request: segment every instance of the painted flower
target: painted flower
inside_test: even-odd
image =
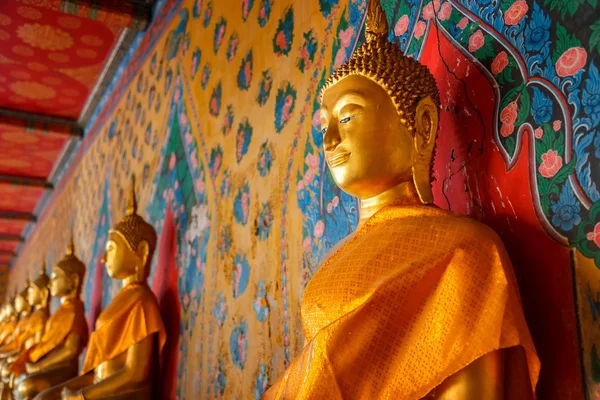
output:
[[[336,68],[341,66],[344,62],[346,58],[346,49],[342,47],[340,47],[337,52],[336,55],[334,62],[334,67]]]
[[[238,87],[242,90],[248,90],[250,86],[252,78],[253,58],[252,49],[247,54],[242,61],[240,68],[238,73],[237,80]]]
[[[272,84],[272,74],[270,70],[263,71],[259,88],[259,92],[257,97],[257,101],[260,106],[262,106],[266,104],[269,98],[271,92]]]
[[[230,36],[228,44],[227,58],[228,62],[234,61],[233,60],[237,52],[239,42],[239,38],[237,33],[234,33]]]
[[[267,366],[261,363],[259,366],[259,370],[258,375],[256,381],[254,392],[254,400],[260,400],[260,399],[266,391],[268,387],[269,379],[268,369]]]
[[[272,166],[274,158],[268,140],[261,145],[259,155],[259,159],[257,167],[260,175],[264,177],[268,175]]]
[[[445,21],[449,19],[451,15],[452,11],[452,7],[450,3],[448,2],[447,2],[443,4],[442,5],[437,15],[438,19],[441,21]]]
[[[227,315],[227,309],[225,300],[224,296],[224,292],[220,292],[217,296],[217,300],[213,311],[217,325],[221,328],[223,326]]]
[[[585,113],[592,119],[592,126],[597,126],[600,122],[600,75],[598,69],[594,63],[591,63],[588,72],[588,77],[586,81],[586,85],[582,92],[582,103]]]
[[[458,22],[457,27],[460,28],[462,30],[464,30],[468,24],[469,21],[467,17],[464,17]]]
[[[222,149],[220,145],[216,146],[218,147],[212,149],[209,164],[209,168],[210,174],[213,179],[217,176],[221,166],[222,162],[222,157],[223,153]]]
[[[339,37],[341,41],[341,46],[347,49],[350,45],[353,37],[354,32],[354,28],[351,26],[346,29],[339,32]]]
[[[422,15],[424,20],[429,20],[434,17],[434,12],[433,3],[431,2],[427,4],[423,9]]]
[[[215,116],[215,117],[219,115],[220,111],[221,103],[222,89],[221,82],[219,82],[213,90],[211,97],[209,110],[211,115]]]
[[[560,169],[563,165],[562,157],[558,155],[557,151],[553,150],[549,150],[541,156],[542,162],[539,167],[538,170],[543,177],[548,178],[552,178]]]
[[[500,116],[500,120],[505,124],[512,125],[516,122],[518,114],[518,111],[517,100],[514,100],[514,101],[508,104],[502,111]]]
[[[250,200],[249,193],[250,189],[248,183],[245,183],[243,187],[239,189],[236,196],[234,200],[234,217],[237,222],[244,226],[247,224],[249,213],[249,204]]]
[[[319,220],[315,225],[313,232],[313,234],[315,238],[319,238],[322,237],[325,229],[325,225],[324,225],[323,221]]]
[[[552,220],[552,224],[556,227],[564,231],[570,231],[575,226],[579,225],[581,221],[580,210],[581,207],[579,202],[573,193],[569,185],[564,185],[561,191],[558,201],[552,204],[551,209],[553,213]]]
[[[414,32],[414,37],[417,39],[421,38],[425,32],[426,28],[426,24],[422,21],[418,21],[415,27]]]
[[[242,0],[242,18],[244,22],[246,21],[253,6],[254,2],[254,0]]]
[[[213,388],[215,395],[221,396],[224,394],[227,380],[226,378],[223,360],[219,360],[218,366],[215,370],[213,384]]]
[[[542,139],[544,132],[543,128],[540,126],[534,130],[534,135],[536,139]]]
[[[585,65],[587,61],[587,54],[586,50],[582,47],[573,47],[564,52],[558,59],[555,66],[557,75],[561,77],[565,77],[573,75],[582,69]]]
[[[394,28],[394,32],[396,36],[401,36],[407,32],[409,24],[409,19],[408,15],[403,15],[397,22]]]
[[[504,21],[506,25],[517,25],[521,21],[528,11],[529,9],[527,2],[523,0],[519,0],[512,4],[509,8],[504,14]]]
[[[309,252],[312,246],[312,238],[309,236],[308,236],[304,239],[303,244],[304,251],[305,250]]]
[[[233,105],[229,104],[228,106],[227,104],[227,109],[226,113],[224,117],[223,124],[221,128],[223,135],[227,136],[229,132],[230,132],[233,125],[234,117]]]
[[[269,203],[262,203],[262,209],[257,222],[257,235],[259,239],[264,241],[268,238],[274,218],[273,213],[271,207]]]
[[[549,44],[551,20],[538,5],[535,1],[533,4],[533,11],[531,15],[531,18],[525,29],[525,49],[529,52],[537,52]]]
[[[479,49],[484,45],[485,41],[485,39],[483,35],[483,33],[480,29],[473,33],[469,39],[469,44],[468,48],[470,52],[474,52]]]
[[[311,170],[315,172],[318,172],[320,168],[320,157],[311,153],[308,153],[305,158],[305,162],[306,164],[310,169]]]
[[[553,111],[552,102],[550,98],[544,94],[541,90],[534,86],[533,90],[534,94],[531,108],[531,112],[533,116],[536,123],[540,125],[547,122],[551,119]]]
[[[555,120],[552,125],[555,132],[560,130],[562,126],[562,122],[559,120]]]
[[[295,107],[296,91],[289,82],[283,82],[281,87],[277,92],[275,108],[275,124],[276,132],[280,133],[291,118],[291,115]]]
[[[593,231],[588,233],[586,237],[588,240],[593,242],[597,245],[596,246],[600,247],[600,223],[597,223],[594,228]]]
[[[215,26],[213,47],[215,54],[217,53],[223,41],[225,34],[227,23],[225,19],[221,18],[216,24]]]
[[[287,55],[290,51],[292,46],[293,38],[294,25],[293,10],[290,6],[284,13],[283,17],[280,21],[275,35],[273,39],[273,45],[274,51],[276,55]]]
[[[252,138],[253,128],[249,122],[247,118],[244,118],[239,125],[237,134],[236,139],[236,159],[239,164],[245,154],[247,154],[250,143]]]
[[[270,16],[272,7],[271,0],[261,0],[261,2],[258,19],[259,24],[260,28],[266,26]]]
[[[257,318],[259,322],[263,322],[267,319],[269,312],[269,306],[267,298],[267,293],[265,287],[265,281],[260,281],[257,285],[257,290],[253,304],[253,308],[255,312]]]
[[[496,56],[491,65],[491,69],[493,74],[496,75],[502,72],[508,64],[509,63],[508,59],[507,54],[504,50]]]
[[[243,370],[245,366],[246,359],[248,348],[248,329],[246,321],[242,319],[241,323],[235,324],[231,334],[229,343],[230,347],[231,358],[234,365]]]
[[[208,84],[211,72],[211,69],[210,64],[206,63],[203,69],[203,70],[201,78],[201,86],[203,90],[205,90]]]
[[[513,133],[515,128],[514,124],[509,124],[503,123],[500,130],[500,134],[504,137],[508,137],[509,136]]]
[[[232,283],[233,297],[236,298],[243,294],[248,286],[250,273],[250,266],[248,262],[247,258],[245,254],[236,254],[232,273]]]

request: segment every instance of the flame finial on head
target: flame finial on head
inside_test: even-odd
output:
[[[74,240],[73,234],[71,234],[67,247],[66,251],[66,255],[72,255],[75,253],[75,249]]]
[[[137,202],[135,188],[135,175],[132,174],[130,192],[127,206],[126,211],[126,215],[133,215],[137,213]]]
[[[369,0],[367,8],[366,33],[366,41],[370,42],[380,37],[385,37],[388,33],[388,26],[385,14],[382,8],[379,0]]]

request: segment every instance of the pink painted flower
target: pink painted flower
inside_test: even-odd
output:
[[[327,206],[327,213],[331,213],[333,209],[333,207],[331,203],[330,202]]]
[[[320,165],[320,161],[318,156],[311,153],[308,153],[305,159],[306,164],[308,165],[311,170],[316,171],[319,169]]]
[[[334,206],[332,207],[337,207],[337,206],[339,203],[339,198],[340,197],[336,196],[332,199],[331,204]]]
[[[586,236],[589,241],[593,241],[596,245],[600,247],[600,223],[597,223],[595,226],[593,231],[587,234],[587,236]]]
[[[424,20],[430,20],[434,15],[433,3],[431,2],[430,2],[423,8],[423,12],[422,15]]]
[[[275,42],[280,49],[285,49],[287,46],[287,44],[284,31],[281,31],[277,34]]]
[[[315,225],[313,232],[313,234],[315,238],[319,238],[323,236],[324,231],[325,227],[323,221],[319,220]]]
[[[440,21],[444,21],[449,19],[452,11],[452,7],[450,3],[446,2],[447,3],[442,4],[437,16]]]
[[[463,17],[456,26],[462,30],[464,30],[468,24],[469,20],[467,19],[469,18]]]
[[[297,191],[300,191],[304,189],[304,182],[305,181],[302,180],[298,181],[297,186]]]
[[[170,158],[169,161],[169,170],[173,170],[176,164],[176,158],[174,153],[173,153]]]
[[[571,76],[580,70],[585,66],[587,59],[587,54],[586,50],[582,47],[574,47],[569,49],[560,56],[556,63],[556,71],[558,76],[563,77]]]
[[[512,4],[509,8],[504,15],[504,21],[506,25],[517,25],[525,15],[528,11],[528,7],[527,2],[523,0],[519,0]]]
[[[415,27],[414,32],[414,36],[417,40],[418,39],[423,36],[424,32],[425,34],[426,24],[422,21],[418,21]]]
[[[217,100],[216,98],[212,98],[210,105],[211,110],[213,114],[216,114],[217,110]]]
[[[491,69],[493,74],[496,75],[502,72],[508,64],[509,63],[508,59],[507,54],[504,50],[496,56],[491,65]]]
[[[340,31],[339,35],[341,42],[342,47],[347,48],[350,46],[352,39],[354,30],[355,29],[351,26],[346,29],[341,31]]]
[[[336,67],[336,68],[340,66],[344,63],[346,56],[346,51],[342,46],[338,51],[335,58],[334,67]]]
[[[303,246],[304,250],[308,251],[311,249],[312,245],[312,240],[310,236],[308,236],[304,239],[303,244]]]
[[[553,150],[549,150],[544,154],[541,155],[542,163],[538,169],[541,175],[546,178],[551,178],[559,171],[563,164],[562,157],[558,156],[557,151]]]
[[[249,213],[249,197],[248,193],[243,193],[241,201],[242,210],[244,218],[244,220],[247,220]]]
[[[470,52],[474,52],[479,49],[484,45],[485,41],[483,34],[483,33],[480,29],[473,33],[469,39],[469,44],[468,48]]]
[[[179,117],[181,125],[184,126],[186,126],[188,124],[188,120],[186,115],[185,113],[181,113]]]
[[[401,36],[408,31],[409,19],[408,15],[403,15],[397,22],[394,28],[394,32],[396,36]]]
[[[559,131],[561,129],[562,125],[562,121],[558,120],[555,120],[553,123],[553,128],[555,131]]]
[[[304,183],[305,185],[309,185],[313,180],[314,178],[314,174],[312,170],[310,168],[305,174],[304,179]]]
[[[220,45],[222,43],[225,32],[225,25],[221,25],[219,28],[219,31],[217,37],[217,44]]]
[[[506,124],[513,125],[516,121],[518,113],[517,109],[518,111],[517,100],[515,100],[507,105],[502,111],[500,116],[500,120],[504,123]]]
[[[539,127],[534,130],[534,135],[536,139],[541,139],[543,136],[544,132],[542,127]]]
[[[314,128],[320,128],[320,110],[316,110],[313,114],[312,120],[312,124]]]
[[[513,133],[515,128],[514,125],[515,124],[509,124],[503,123],[500,130],[500,134],[504,137],[508,137],[509,136]]]
[[[188,304],[189,306],[190,299],[188,294],[186,293],[183,298],[183,304],[184,308],[187,308]]]

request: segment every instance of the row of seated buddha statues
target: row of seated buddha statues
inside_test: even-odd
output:
[[[1,399],[36,400],[113,399],[144,400],[156,398],[160,355],[167,338],[157,299],[147,284],[152,258],[156,247],[157,237],[154,228],[138,215],[133,182],[125,217],[109,231],[103,260],[109,276],[122,282],[122,288],[97,318],[94,330],[89,337],[84,305],[80,297],[86,269],[85,264],[76,257],[72,238],[63,258],[53,266],[50,277],[45,274],[45,264],[39,276],[5,304],[0,311],[0,359]],[[49,316],[50,295],[60,299],[60,307]],[[79,370],[79,357],[87,347],[81,372]]]

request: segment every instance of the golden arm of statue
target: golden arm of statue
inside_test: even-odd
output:
[[[30,374],[45,370],[57,365],[70,361],[77,358],[81,339],[77,333],[71,332],[67,337],[62,345],[52,351],[35,363],[26,363],[26,370],[28,374]]]
[[[481,399],[492,400],[502,400],[506,398],[518,398],[522,400],[533,400],[532,391],[527,379],[511,379],[515,369],[514,361],[519,357],[517,361],[523,367],[519,370],[528,377],[525,358],[513,352],[514,348],[507,350],[498,350],[484,355],[445,380],[424,398],[424,400],[477,400]],[[511,396],[506,396],[509,392]],[[508,359],[512,362],[507,363]]]
[[[130,347],[127,351],[126,361],[123,367],[112,375],[98,382],[79,391],[66,390],[63,396],[63,400],[80,399],[79,394],[83,394],[86,399],[98,399],[112,396],[119,393],[124,393],[131,389],[136,389],[142,384],[149,381],[150,377],[155,338],[156,334],[153,334]]]

